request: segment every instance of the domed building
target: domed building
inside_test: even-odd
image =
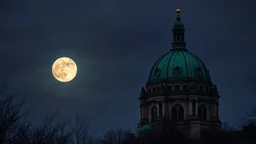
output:
[[[197,56],[187,50],[185,39],[185,29],[180,17],[180,10],[176,9],[177,15],[176,21],[173,26],[173,41],[171,50],[157,60],[153,66],[149,74],[148,81],[145,87],[142,86],[140,98],[139,97],[141,111],[140,122],[137,128],[145,128],[142,126],[152,127],[153,132],[167,132],[170,128],[168,124],[172,124],[172,128],[175,127],[175,129],[180,131],[190,138],[200,138],[201,131],[208,130],[220,130],[221,126],[218,110],[220,97],[216,86],[212,83],[209,71],[203,61]]]

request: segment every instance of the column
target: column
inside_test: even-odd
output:
[[[159,114],[159,104],[156,105],[157,109],[157,117],[161,116]]]
[[[161,115],[166,116],[165,111],[165,102],[163,102],[162,105],[162,112],[163,114]]]
[[[210,110],[210,117],[214,117],[215,116],[214,113],[214,104],[211,103],[210,108],[209,106]]]
[[[192,115],[192,101],[190,99],[189,104],[189,115]]]
[[[196,105],[195,109],[196,113],[196,116],[198,116],[198,101],[196,101]]]

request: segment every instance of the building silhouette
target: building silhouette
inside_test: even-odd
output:
[[[193,138],[200,138],[202,131],[213,130],[221,130],[221,123],[218,110],[220,97],[216,85],[212,83],[209,71],[202,60],[194,54],[188,51],[186,47],[184,26],[181,20],[180,13],[180,9],[176,9],[177,14],[176,21],[173,25],[173,41],[171,50],[157,60],[151,69],[148,80],[144,88],[142,86],[140,97],[140,121],[138,125],[139,133],[141,135],[148,132],[157,133],[163,133],[170,132],[172,128],[173,130],[182,132],[186,136]]]

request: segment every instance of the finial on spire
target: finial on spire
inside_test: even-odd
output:
[[[176,13],[179,15],[181,11],[179,8],[177,10],[176,8]]]
[[[180,15],[181,10],[179,8],[177,9],[176,10],[177,15],[176,20],[179,21],[181,20]]]
[[[184,38],[184,26],[181,20],[180,15],[181,10],[179,8],[177,9],[176,10],[177,15],[176,17],[176,21],[173,25],[173,37],[172,50],[186,50],[186,44]]]

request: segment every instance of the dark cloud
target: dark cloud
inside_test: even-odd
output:
[[[188,0],[175,1],[165,0],[156,1],[152,0],[131,0],[127,1],[111,0],[106,1],[100,0],[75,0],[71,1],[65,0],[27,0],[19,1],[1,0],[0,5],[0,16],[2,21],[0,25],[0,59],[3,63],[1,74],[2,79],[10,79],[12,88],[18,92],[25,93],[36,114],[42,115],[49,109],[53,111],[57,110],[61,111],[61,119],[68,118],[78,113],[92,119],[92,130],[98,133],[109,128],[121,127],[134,129],[139,119],[139,103],[138,99],[140,87],[146,83],[149,71],[155,60],[163,54],[169,51],[168,47],[171,43],[172,37],[171,29],[175,18],[175,8],[181,8],[182,19],[185,25],[188,49],[199,56],[206,64],[210,70],[213,82],[217,84],[222,97],[220,109],[221,120],[231,122],[248,110],[255,101],[253,86],[255,79],[254,56],[255,50],[254,45],[256,29],[256,22],[254,16],[255,10],[253,6],[256,2],[247,0],[236,1],[220,0],[210,1],[198,0],[194,1]],[[57,82],[51,75],[51,66],[55,59],[61,56],[71,57],[78,63],[78,75],[71,83],[65,84]]]

